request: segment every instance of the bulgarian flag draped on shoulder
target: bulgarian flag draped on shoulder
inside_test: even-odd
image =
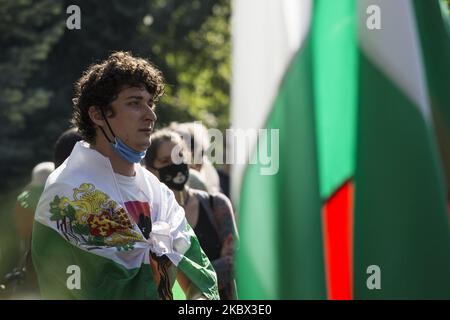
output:
[[[32,245],[32,254],[43,298],[60,299],[172,299],[172,288],[176,277],[189,299],[201,298],[218,299],[217,277],[212,265],[201,248],[197,238],[186,220],[184,210],[178,204],[173,193],[152,174],[138,164],[150,144],[150,135],[156,119],[153,109],[158,91],[154,87],[159,75],[149,63],[142,59],[137,59],[126,53],[115,53],[104,63],[90,68],[77,84],[78,98],[74,105],[75,111],[74,118],[80,132],[89,142],[79,141],[65,162],[52,173],[48,179],[36,211]],[[109,95],[104,91],[110,85],[115,94]],[[100,93],[106,100],[98,99]],[[122,171],[130,173],[123,176]]]
[[[114,176],[109,160],[83,142],[78,142],[70,157],[49,177],[42,197],[37,208],[33,233],[33,261],[38,274],[41,291],[45,298],[88,299],[158,299],[156,280],[150,265],[152,251],[158,256],[164,255],[187,276],[208,299],[218,299],[216,275],[210,262],[200,247],[196,237],[186,220],[183,209],[176,203],[173,193],[150,173],[140,166],[136,164],[136,177],[140,186],[149,197],[152,227],[149,239],[145,239],[137,225],[129,218]],[[79,274],[79,284],[71,280],[71,270],[77,270]]]

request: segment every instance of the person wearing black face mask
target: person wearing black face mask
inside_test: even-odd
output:
[[[167,165],[158,169],[154,168],[154,169],[158,170],[158,174],[160,178],[160,181],[167,185],[171,189],[177,191],[182,191],[188,179],[189,175],[189,168],[187,164],[183,162],[179,164],[173,164]]]
[[[229,199],[221,193],[210,194],[206,192],[190,188],[186,185],[189,175],[189,168],[187,162],[189,152],[184,142],[177,133],[167,129],[162,129],[151,136],[151,145],[145,157],[145,167],[172,190],[178,203],[184,208],[187,220],[193,229],[199,240],[201,246],[211,262],[217,274],[220,298],[226,300],[237,299],[234,277],[234,244],[238,237],[233,210]]]
[[[177,163],[173,163],[171,155],[173,148],[182,143],[182,142],[178,135],[170,131],[162,130],[152,135],[151,139],[152,143],[144,160],[147,169],[158,177],[158,179],[169,187],[174,193],[175,197],[179,204],[184,205],[189,196],[186,185],[189,177],[189,168],[181,150],[177,158],[179,162]],[[158,158],[156,156],[159,151]]]

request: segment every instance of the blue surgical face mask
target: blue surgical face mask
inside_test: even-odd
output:
[[[119,154],[122,158],[131,163],[138,163],[145,157],[146,153],[146,151],[142,151],[140,152],[133,149],[127,146],[120,138],[116,137],[115,138],[115,143],[110,143],[115,152]]]
[[[125,160],[131,163],[138,163],[146,156],[146,151],[137,151],[133,149],[128,146],[119,138],[115,135],[104,113],[102,108],[101,111],[109,129],[114,138],[114,142],[109,139],[102,127],[99,127],[115,152]]]

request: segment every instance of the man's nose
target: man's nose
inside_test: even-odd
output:
[[[157,116],[155,112],[154,111],[154,105],[148,105],[147,107],[146,120],[150,120],[154,122],[156,122],[157,118]]]

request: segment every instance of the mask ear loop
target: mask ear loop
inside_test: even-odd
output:
[[[103,108],[100,108],[102,115],[105,120],[105,123],[106,121],[108,127],[114,138],[115,139],[116,137],[105,115]],[[101,126],[99,126],[105,137],[108,141],[109,143],[113,143],[113,141],[109,139],[109,138],[106,134],[104,130]]]

